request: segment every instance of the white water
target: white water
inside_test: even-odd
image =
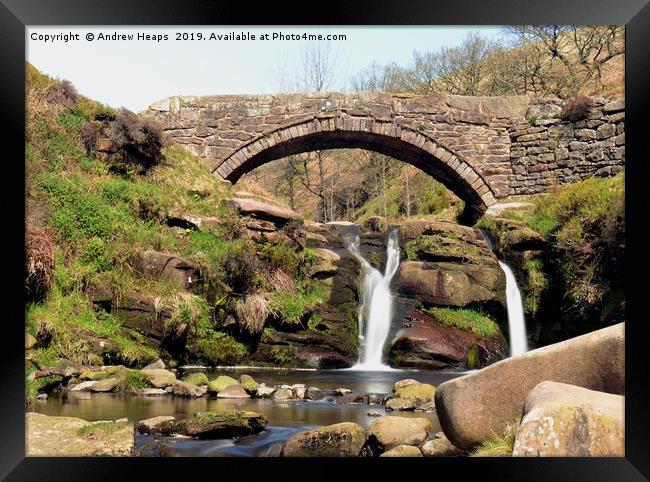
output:
[[[505,263],[499,260],[499,264],[504,272],[506,277],[506,287],[507,309],[510,338],[510,355],[515,356],[528,352],[527,338],[522,300],[520,291],[511,268]]]
[[[392,370],[382,362],[384,345],[389,333],[392,319],[393,305],[393,297],[390,290],[390,283],[399,266],[399,259],[400,253],[398,241],[398,231],[395,229],[390,232],[387,247],[387,258],[385,271],[383,275],[362,257],[359,247],[359,239],[358,235],[347,244],[347,248],[354,257],[360,262],[363,272],[363,280],[362,297],[358,320],[361,350],[360,360],[352,369],[358,370],[379,371]]]

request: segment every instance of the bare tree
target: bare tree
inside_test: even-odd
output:
[[[326,91],[332,88],[336,79],[336,73],[337,55],[331,42],[320,42],[306,45],[300,52],[300,60],[294,68],[283,68],[276,76],[277,89],[281,92],[319,92]],[[326,222],[332,219],[332,209],[328,207],[328,200],[326,195],[325,152],[318,150],[312,155],[290,156],[281,163],[284,173],[284,177],[288,183],[289,199],[291,204],[295,203],[294,179],[298,179],[306,190],[319,198],[319,208],[316,220]],[[316,164],[318,182],[313,181],[311,173],[313,164]]]
[[[547,85],[552,78],[552,93],[563,96],[576,94],[581,88],[590,83],[594,83],[597,87],[602,88],[603,67],[614,58],[624,54],[624,27],[618,26],[526,25],[505,27],[505,31],[518,39],[522,44],[544,53],[545,61],[543,67]]]
[[[438,51],[422,53],[416,51],[413,55],[413,63],[408,76],[411,90],[418,93],[443,92],[464,95],[482,95],[482,82],[486,76],[486,67],[485,60],[491,55],[499,51],[500,47],[497,43],[484,37],[478,33],[473,32],[468,35],[459,47],[444,47]]]
[[[380,65],[375,62],[351,77],[348,82],[349,86],[352,91],[387,92],[396,92],[408,90],[406,82],[406,70],[393,62],[385,65]]]

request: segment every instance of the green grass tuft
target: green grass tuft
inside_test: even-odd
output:
[[[517,425],[514,423],[508,425],[502,434],[499,434],[492,432],[488,438],[473,451],[472,456],[485,457],[508,457],[512,456],[516,435]]]
[[[437,307],[432,307],[424,310],[443,324],[476,334],[483,337],[489,337],[498,334],[500,331],[497,323],[488,316],[484,314],[471,309],[461,308]]]

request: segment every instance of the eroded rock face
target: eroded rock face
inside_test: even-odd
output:
[[[504,339],[500,333],[488,338],[481,337],[470,332],[444,325],[422,311],[412,308],[407,311],[402,320],[402,328],[398,330],[391,342],[391,348],[389,354],[390,361],[393,366],[438,369],[452,367],[466,367],[470,350],[475,350],[479,364],[484,365],[501,358],[505,351]]]
[[[505,299],[505,276],[495,259],[494,264],[475,265],[440,262],[434,263],[418,261],[405,261],[401,264],[394,281],[397,293],[403,296],[438,305],[464,307],[471,303],[480,302],[497,301],[503,304]]]
[[[134,269],[143,275],[168,280],[177,283],[183,288],[189,291],[193,291],[200,285],[201,275],[199,266],[190,261],[180,257],[159,252],[152,250],[144,250],[136,253],[132,258],[131,263]]]
[[[226,204],[233,207],[242,215],[246,215],[270,221],[281,224],[285,224],[290,221],[301,221],[302,217],[297,213],[289,209],[251,199],[241,198],[231,198],[223,200]]]
[[[285,443],[282,449],[281,455],[285,457],[305,457],[309,456],[326,457],[357,457],[359,454],[365,442],[365,432],[362,426],[355,423],[345,422],[296,434]]]
[[[624,456],[624,397],[556,382],[545,381],[540,383],[528,393],[524,407],[524,414],[516,435],[513,456],[571,456],[575,457],[594,456]]]
[[[469,227],[447,222],[419,221],[406,221],[400,228],[401,243],[407,259],[402,262],[394,280],[395,289],[399,295],[432,304],[461,307],[473,303],[498,302],[505,306],[505,277],[494,254],[489,248],[479,231]]]
[[[624,322],[568,340],[531,351],[523,355],[505,359],[474,373],[445,382],[437,387],[435,403],[441,426],[445,434],[454,445],[463,449],[471,449],[488,438],[491,432],[502,433],[508,424],[520,417],[528,392],[542,381],[551,380],[615,394],[623,394],[625,386],[624,369]]]

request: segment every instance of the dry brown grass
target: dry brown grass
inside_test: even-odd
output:
[[[275,291],[283,292],[293,294],[297,294],[297,288],[294,279],[287,274],[281,269],[277,269],[270,274],[268,281],[268,285]]]
[[[50,289],[54,279],[55,257],[54,244],[51,236],[47,228],[37,227],[28,222],[26,228],[26,277],[25,282],[26,292],[28,299],[36,301],[42,301],[46,296]]]
[[[241,329],[251,334],[260,334],[264,326],[264,323],[270,312],[269,302],[260,294],[250,294],[234,301],[233,307],[237,321]]]

